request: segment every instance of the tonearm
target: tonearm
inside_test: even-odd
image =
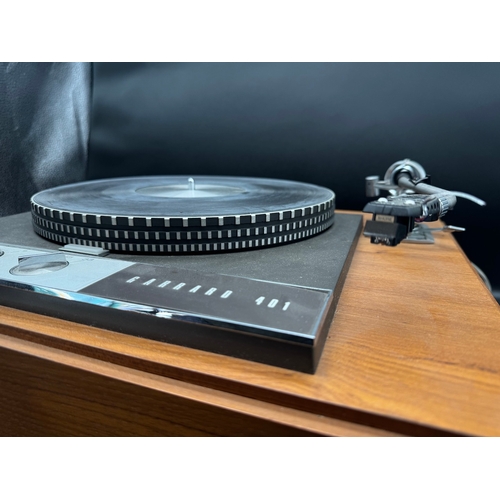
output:
[[[397,162],[390,166],[382,180],[377,176],[366,177],[366,196],[371,197],[376,197],[380,195],[380,190],[387,190],[390,195],[368,203],[363,210],[373,214],[372,220],[366,222],[364,235],[371,238],[371,243],[395,246],[405,239],[409,241],[418,242],[432,243],[433,239],[430,235],[430,230],[419,223],[435,221],[454,208],[458,196],[484,206],[485,202],[474,196],[462,192],[450,191],[431,185],[430,180],[422,166],[418,163],[408,159]],[[456,231],[464,231],[464,228],[453,226],[445,226],[435,230]]]

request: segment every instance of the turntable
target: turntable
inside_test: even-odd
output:
[[[361,215],[335,214],[335,195],[329,189],[299,182],[238,177],[169,177],[138,177],[93,181],[58,187],[37,193],[31,199],[31,212],[3,218],[0,222],[1,237],[0,302],[5,305],[110,329],[118,332],[260,362],[304,372],[315,373],[361,228]]]

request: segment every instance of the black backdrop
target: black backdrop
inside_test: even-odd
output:
[[[496,288],[500,289],[499,236],[500,198],[498,194],[500,183],[500,64],[458,63],[95,63],[93,69],[93,93],[88,176],[94,178],[154,174],[201,174],[273,177],[310,182],[330,187],[337,193],[337,208],[362,209],[367,200],[364,195],[364,176],[383,173],[396,160],[410,158],[422,164],[436,185],[452,190],[469,192],[486,200],[488,207],[480,208],[465,200],[459,200],[456,209],[445,218],[448,223],[465,226],[468,232],[457,235],[457,239],[472,260],[484,270]]]
[[[91,92],[91,63],[4,63],[0,62],[0,217],[30,210],[30,198],[34,193],[57,185],[81,181],[85,179],[88,156],[89,120]]]

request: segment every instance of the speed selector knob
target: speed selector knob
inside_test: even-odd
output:
[[[10,273],[14,275],[27,276],[46,274],[60,270],[69,265],[65,255],[61,253],[48,253],[46,254],[41,254],[21,256],[18,259],[18,265],[11,269]]]

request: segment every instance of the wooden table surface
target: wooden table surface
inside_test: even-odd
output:
[[[434,245],[402,244],[394,248],[371,245],[368,238],[360,237],[316,375],[312,375],[125,335],[16,310],[0,307],[0,435],[338,435],[342,436],[435,435],[500,435],[500,309],[451,235],[436,232]]]

